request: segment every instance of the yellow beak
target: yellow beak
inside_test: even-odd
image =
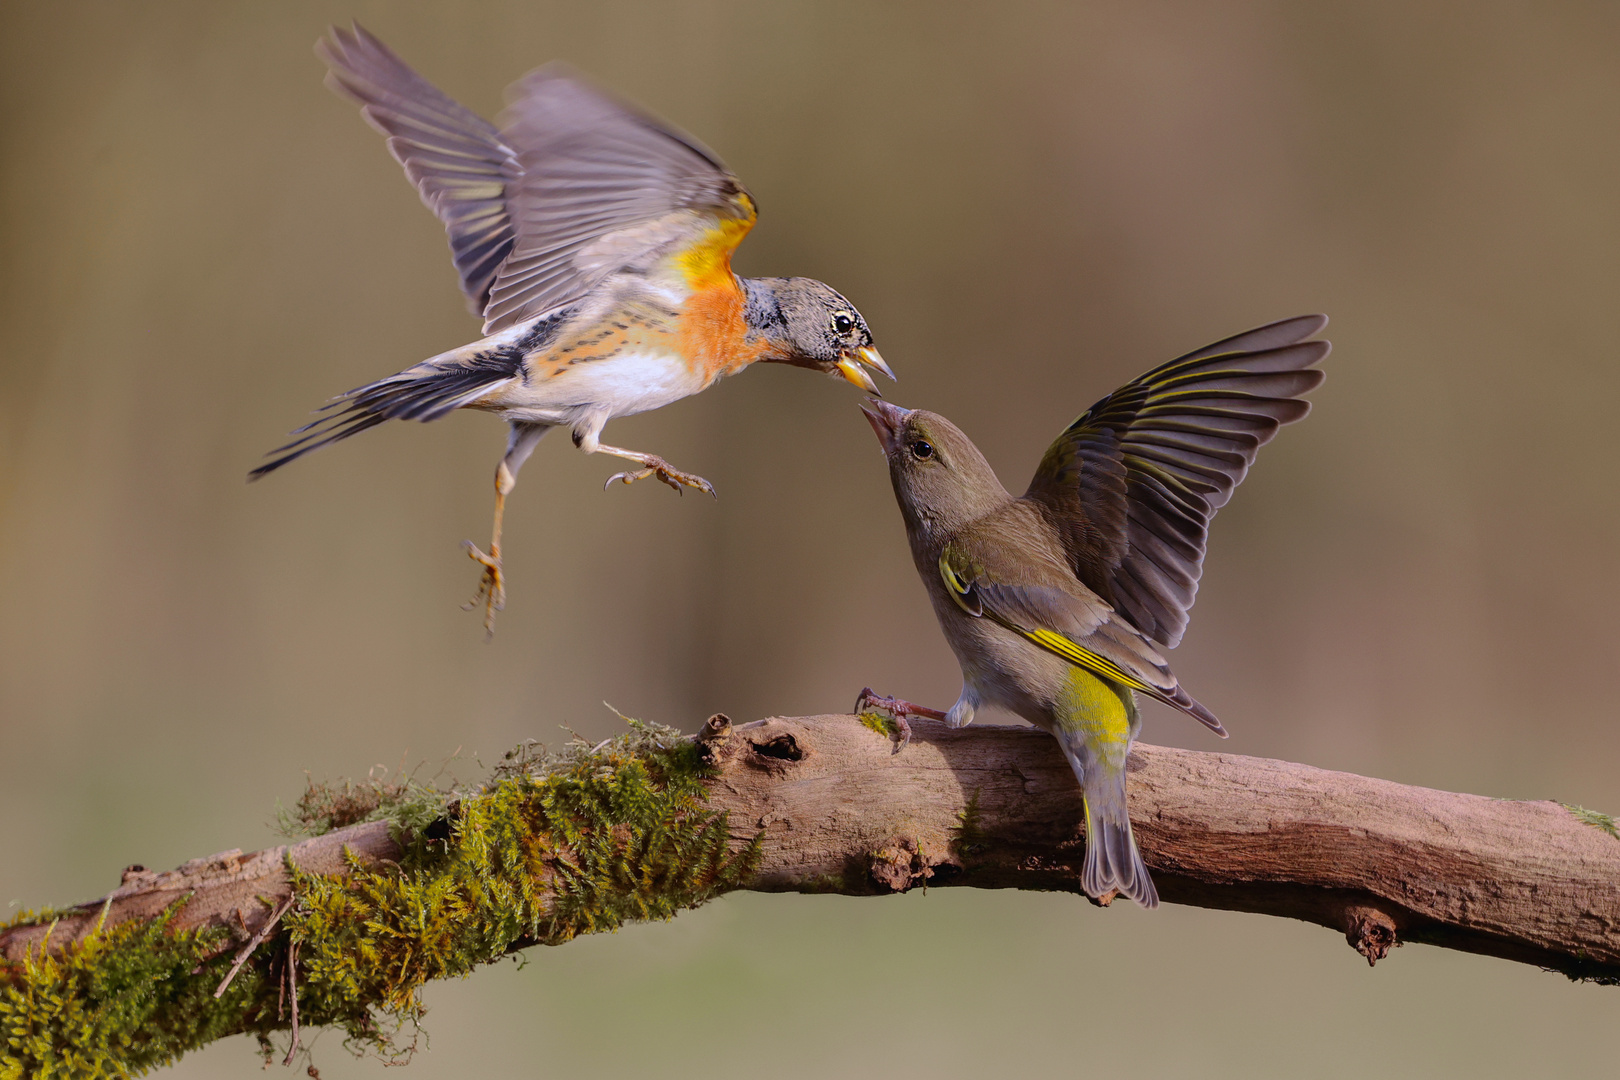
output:
[[[870,376],[859,364],[855,358],[846,356],[838,361],[836,365],[836,371],[846,380],[869,393],[881,396],[876,385]]]
[[[868,346],[857,350],[857,357],[865,364],[881,372],[893,381],[897,380],[892,371],[876,350]]]
[[[868,346],[860,348],[852,354],[845,354],[836,365],[836,369],[844,379],[872,394],[881,395],[871,377],[860,365],[864,364],[888,376],[892,380],[896,379],[892,371],[876,350]]]

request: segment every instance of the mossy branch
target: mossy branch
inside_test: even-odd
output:
[[[341,1026],[352,1043],[386,1055],[403,1053],[396,1030],[421,1018],[420,989],[427,980],[462,975],[520,949],[674,914],[734,888],[875,895],[923,884],[1075,891],[1084,840],[1078,788],[1050,738],[1030,729],[917,724],[917,739],[901,753],[886,728],[844,715],[763,721],[736,729],[716,716],[694,740],[648,724],[594,747],[575,742],[557,756],[521,747],[477,791],[441,791],[408,783],[312,786],[291,817],[311,838],[246,856],[230,851],[158,875],[134,866],[108,898],[65,911],[27,913],[0,930],[0,1078],[137,1074],[224,1035],[252,1031],[270,1055],[272,1035],[292,1028],[292,1001],[303,1025]],[[1165,901],[1302,918],[1338,930],[1372,963],[1406,940],[1529,962],[1593,981],[1620,982],[1620,847],[1611,818],[1555,803],[1505,801],[1433,791],[1263,759],[1139,746],[1131,757],[1131,811],[1140,845]],[[282,906],[286,914],[257,947],[245,947]]]

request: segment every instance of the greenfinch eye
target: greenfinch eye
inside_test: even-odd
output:
[[[836,333],[841,335],[849,333],[855,325],[853,320],[849,314],[840,312],[833,316],[833,325]]]
[[[934,449],[931,444],[924,440],[919,439],[912,442],[909,446],[909,450],[913,457],[918,460],[926,460],[930,458],[934,455]]]

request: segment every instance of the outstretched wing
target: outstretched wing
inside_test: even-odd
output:
[[[977,543],[969,536],[945,545],[938,567],[949,594],[970,616],[989,618],[1066,661],[1188,713],[1225,738],[1226,732],[1216,716],[1184,691],[1159,650],[1107,604],[1073,579],[1064,567],[1055,565],[1043,575],[1040,560],[1025,552],[1013,559],[995,542]]]
[[[514,234],[507,206],[507,190],[520,173],[516,154],[491,124],[445,95],[398,58],[382,42],[355,23],[350,31],[335,27],[316,46],[317,55],[328,65],[327,86],[361,103],[363,117],[386,136],[390,153],[401,163],[425,203],[444,224],[463,291],[474,314],[484,314],[497,271],[513,248]]]
[[[1024,497],[1042,506],[1060,534],[1074,574],[1154,642],[1172,648],[1182,639],[1200,579],[1210,520],[1244,478],[1259,449],[1285,424],[1304,418],[1310,405],[1298,397],[1319,385],[1325,376],[1311,367],[1329,354],[1328,342],[1307,340],[1326,326],[1326,316],[1312,315],[1281,321],[1210,345],[1150,371],[1097,403],[1071,425],[1048,449]]]
[[[680,247],[693,277],[729,273],[729,258],[756,220],[755,203],[734,175],[700,143],[598,90],[557,63],[533,71],[513,86],[502,126],[503,137],[517,150],[520,173],[508,196],[508,209],[517,238],[511,255],[499,271],[485,315],[487,333],[514,325],[578,299],[603,278],[624,267],[642,267]]]
[[[349,31],[334,28],[316,49],[330,69],[329,85],[360,102],[364,117],[387,136],[390,149],[446,228],[464,291],[489,335],[575,302],[610,273],[680,251],[691,280],[729,273],[729,257],[756,221],[755,203],[740,183],[712,153],[689,137],[622,103],[558,64],[543,66],[513,85],[499,130],[441,93],[357,24]]]

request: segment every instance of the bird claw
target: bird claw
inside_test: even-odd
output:
[[[899,745],[896,752],[907,748],[912,740],[913,733],[910,724],[903,713],[895,713],[893,718],[897,727]]]
[[[684,490],[689,487],[717,497],[714,486],[702,477],[675,469],[661,458],[650,457],[642,469],[623,471],[610,476],[604,485],[604,491],[617,481],[628,485],[639,479],[654,477],[683,496]]]
[[[861,715],[874,709],[887,711],[894,703],[894,699],[877,694],[869,687],[865,687],[858,696],[853,709],[855,715]]]
[[[895,722],[899,744],[896,753],[907,747],[912,739],[912,730],[908,720],[909,715],[944,720],[945,713],[896,698],[878,694],[868,687],[861,690],[854,707],[854,712],[857,716],[872,713],[887,713]]]
[[[496,612],[504,610],[506,595],[502,571],[502,563],[497,550],[492,547],[492,554],[486,554],[469,540],[462,543],[470,558],[482,565],[484,570],[477,593],[467,604],[462,605],[463,610],[473,611],[482,602],[485,612],[484,625],[486,633],[486,642],[492,640]]]

